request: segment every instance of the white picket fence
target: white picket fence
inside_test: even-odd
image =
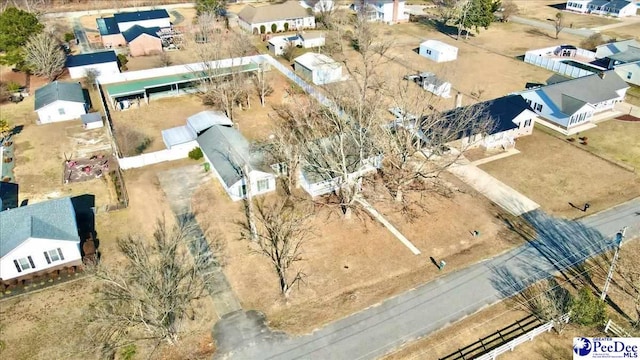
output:
[[[631,335],[622,327],[616,324],[610,319],[606,323],[604,331],[606,333],[610,332],[617,336],[618,337],[631,337]]]
[[[497,356],[504,353],[508,351],[513,351],[515,347],[528,341],[532,341],[535,337],[543,333],[548,332],[556,325],[556,321],[551,321],[536,328],[494,349],[488,353],[478,357],[474,360],[495,360]],[[564,323],[568,323],[570,315],[567,313],[561,317],[558,321]]]

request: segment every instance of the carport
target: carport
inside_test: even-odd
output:
[[[143,99],[147,104],[151,98],[166,96],[176,96],[195,92],[197,87],[197,82],[208,77],[216,77],[229,75],[236,72],[244,72],[257,71],[260,67],[255,63],[248,63],[248,64],[226,68],[222,68],[218,73],[212,76],[209,72],[199,71],[154,77],[123,82],[104,85],[107,94],[113,106],[117,106],[119,102],[131,99]]]

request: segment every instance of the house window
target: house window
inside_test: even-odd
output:
[[[57,261],[64,260],[64,257],[60,248],[57,248],[57,249],[46,251],[44,253],[45,258],[48,264],[50,264]]]
[[[259,192],[261,191],[268,190],[269,188],[269,179],[262,179],[257,181],[257,188]]]
[[[64,108],[60,108],[58,109],[59,115],[65,115],[65,110]]]
[[[242,184],[239,190],[239,196],[242,197],[246,196],[247,194],[247,186],[243,184],[243,186]]]
[[[432,51],[431,53],[431,50],[427,49],[426,52],[428,55],[431,55]]]
[[[23,270],[34,269],[35,265],[33,261],[31,256],[26,256],[28,257],[18,259],[13,261],[16,268],[18,272],[22,272]]]
[[[527,127],[531,126],[531,124],[532,120],[530,119],[525,120],[525,124],[524,122],[525,127]]]
[[[628,72],[626,78],[630,80],[632,77],[632,72]]]
[[[535,106],[535,110],[539,112],[541,112],[543,107],[543,105],[541,104],[536,104]]]

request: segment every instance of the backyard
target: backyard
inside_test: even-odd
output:
[[[565,2],[558,0],[514,0],[513,2],[517,5],[520,11],[518,15],[527,18],[548,22],[555,18],[556,13],[561,12],[563,16],[563,22],[566,27],[581,28],[589,28],[619,23],[620,20],[610,17],[594,15],[581,14],[568,11],[564,11]]]
[[[416,256],[378,222],[360,211],[352,220],[345,220],[334,206],[315,206],[311,221],[313,235],[304,242],[303,261],[298,264],[307,276],[304,283],[295,289],[286,303],[279,294],[276,277],[267,259],[252,251],[248,242],[240,239],[241,228],[238,224],[244,220],[242,204],[231,201],[216,180],[203,186],[194,197],[194,208],[205,227],[221,235],[227,244],[224,258],[227,264],[224,271],[245,310],[256,309],[265,312],[271,327],[296,334],[307,333],[322,325],[363,309],[396,294],[436,278],[442,274],[459,269],[509,249],[519,242],[509,235],[504,224],[496,220],[499,211],[484,198],[451,177],[449,184],[459,190],[446,197],[427,191],[421,204],[426,210],[417,212],[411,222],[394,212],[394,205],[382,206],[382,198],[375,203],[401,231],[423,253]],[[443,260],[447,261],[447,267],[441,272],[433,262]],[[482,229],[482,235],[476,238],[472,235],[473,229]],[[266,199],[273,199],[280,195],[269,195]],[[309,201],[300,198],[301,205]]]
[[[640,194],[640,181],[634,173],[596,156],[565,141],[549,135],[537,128],[532,135],[518,139],[516,147],[521,153],[482,165],[479,167],[541,205],[542,209],[553,215],[568,218],[577,218],[600,211],[633,198]],[[582,210],[585,203],[589,203],[590,207],[587,212]]]
[[[578,143],[577,145],[593,153],[607,157],[620,162],[637,170],[640,169],[640,146],[635,146],[640,136],[640,121],[626,121],[614,119],[598,123],[597,127],[581,133],[580,135],[588,138],[588,145],[582,145]]]

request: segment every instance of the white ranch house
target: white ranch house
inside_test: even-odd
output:
[[[532,109],[544,119],[559,127],[568,133],[573,129],[584,128],[584,125],[589,125],[594,114],[613,109],[615,104],[623,101],[629,86],[615,71],[609,70],[599,74],[595,74],[523,91],[519,93],[529,104]]]
[[[66,62],[66,66],[72,79],[79,79],[83,78],[87,75],[87,71],[95,71],[97,75],[103,75],[107,76],[121,73],[120,72],[117,57],[115,51],[111,50],[109,51],[105,51],[68,56]]]
[[[308,52],[294,59],[294,70],[302,76],[311,81],[317,85],[323,85],[342,80],[342,65],[324,54]]]
[[[75,211],[70,197],[26,205],[0,212],[0,280],[6,284],[66,267],[82,265],[82,259]]]
[[[70,83],[55,81],[40,88],[35,91],[34,111],[38,114],[40,124],[72,120],[77,119],[87,112],[88,107],[82,87],[79,83]]]
[[[419,47],[419,54],[423,56],[436,62],[443,62],[452,61],[457,59],[458,49],[457,47],[453,46],[437,40],[428,40],[421,43]]]
[[[316,27],[314,16],[307,13],[307,10],[294,0],[279,4],[273,4],[261,6],[246,5],[238,14],[238,25],[245,30],[255,34],[298,30],[313,29]],[[275,25],[275,31],[271,28]]]
[[[405,0],[364,0],[362,1],[356,1],[351,5],[351,9],[363,15],[369,21],[383,22],[387,24],[394,24],[409,21],[409,15],[405,13]],[[361,9],[364,1],[365,8]]]
[[[240,132],[230,126],[214,125],[197,137],[197,142],[201,149],[208,164],[218,180],[233,201],[239,201],[249,196],[255,196],[275,191],[276,187],[276,176],[272,173],[270,168],[264,164],[261,154],[251,150],[249,143]],[[247,187],[247,177],[251,183]],[[251,194],[247,194],[250,188]]]
[[[622,17],[635,16],[637,12],[638,7],[634,1],[624,0],[571,0],[566,3],[566,10],[587,14],[592,14],[617,17]]]
[[[320,13],[332,11],[334,8],[334,0],[302,0],[298,3],[306,9],[311,9],[315,13]]]
[[[287,46],[293,46],[305,48],[319,48],[325,45],[325,37],[323,33],[317,32],[304,32],[294,35],[276,36],[269,39],[268,48],[270,52],[277,56],[282,55]]]
[[[156,27],[161,28],[167,28],[171,27],[170,17],[168,13],[165,9],[156,9],[154,10],[116,13],[113,17],[116,23],[120,32],[124,32],[130,28],[136,25],[147,28],[152,28]]]

